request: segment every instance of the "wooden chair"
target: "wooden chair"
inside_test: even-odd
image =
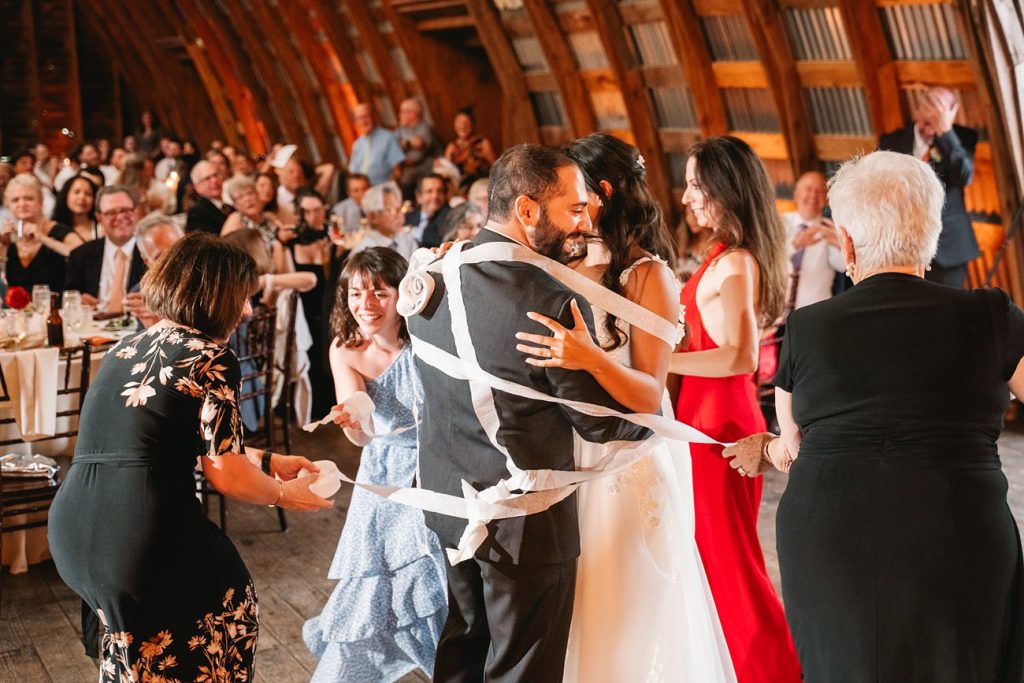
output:
[[[246,401],[256,406],[257,414],[262,416],[262,428],[254,435],[247,437],[246,445],[273,450],[275,444],[272,403],[274,389],[276,324],[277,310],[273,307],[259,306],[248,320],[242,323],[230,342],[237,355],[242,370],[241,379],[241,390],[237,398],[240,409]],[[222,494],[215,490],[201,474],[197,471],[197,489],[201,496],[205,512],[209,513],[209,497],[215,495],[219,500],[219,518],[221,529],[226,531],[226,502]],[[287,531],[287,521],[283,509],[277,508],[279,527],[282,532]]]
[[[73,444],[66,454],[55,457],[60,467],[52,479],[0,477],[0,551],[2,547],[4,534],[47,526],[48,518],[31,519],[48,511],[70,465],[73,448]],[[8,447],[29,443],[36,444],[77,437],[79,426],[78,420],[90,380],[91,362],[94,350],[87,341],[86,345],[61,349],[60,356],[64,363],[62,376],[58,377],[58,403],[66,402],[63,397],[70,397],[69,407],[57,412],[57,430],[54,435],[26,442],[21,437],[0,439],[0,448],[6,451]],[[0,370],[0,401],[11,400],[6,380]],[[14,417],[0,419],[0,425],[12,425],[16,422]],[[15,517],[26,517],[25,521],[11,522]],[[78,370],[73,366],[80,361]]]

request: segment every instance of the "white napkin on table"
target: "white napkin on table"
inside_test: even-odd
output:
[[[56,427],[59,351],[56,347],[0,353],[0,365],[10,398],[9,407],[13,410],[17,425],[23,440],[28,441],[54,435]]]

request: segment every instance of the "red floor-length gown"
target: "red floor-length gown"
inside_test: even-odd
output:
[[[743,477],[730,468],[727,460],[721,457],[721,446],[691,445],[697,544],[701,555],[739,683],[787,683],[800,680],[800,668],[781,604],[768,576],[757,532],[757,520],[763,479]],[[758,403],[754,375],[746,374],[719,378],[683,376],[676,413],[677,419],[720,441],[732,441],[767,429]],[[719,243],[712,247],[703,265],[686,284],[681,293],[690,340],[687,352],[718,348],[705,329],[697,303],[697,287],[706,269],[725,249],[725,244]]]

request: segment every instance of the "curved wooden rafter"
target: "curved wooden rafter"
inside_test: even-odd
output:
[[[887,42],[883,39],[884,33],[875,3],[861,0],[838,0],[845,29],[852,46],[871,115],[874,132],[878,135],[903,126],[905,121],[900,104],[901,99],[896,65]]]
[[[403,99],[411,95],[397,68],[392,60],[387,45],[379,31],[365,0],[344,0],[349,19],[356,28],[364,48],[372,60],[383,82],[383,87],[390,97],[393,107],[397,112]]]
[[[724,104],[712,66],[712,59],[703,39],[700,21],[691,0],[660,0],[663,14],[677,57],[681,64],[692,95],[702,137],[725,135],[730,132]]]
[[[594,26],[603,44],[606,55],[617,80],[625,103],[636,145],[645,159],[648,184],[653,194],[667,210],[675,205],[665,159],[665,154],[642,73],[626,40],[625,26],[617,4],[614,0],[587,0]]]
[[[310,94],[318,85],[309,81],[304,70],[299,64],[300,54],[282,32],[279,18],[275,17],[264,0],[254,0],[249,3],[251,10],[251,16],[262,35],[269,40],[265,45],[275,53],[276,61],[285,69],[291,94],[300,105],[305,122],[304,131],[311,136],[314,148],[310,149],[304,138],[300,147],[308,152],[305,157],[313,161],[319,161],[319,155],[331,150],[326,124],[314,98]],[[277,9],[281,10],[279,2]]]
[[[524,5],[560,93],[574,136],[580,137],[595,131],[598,127],[596,115],[592,101],[576,71],[576,65],[565,34],[546,0],[524,0]]]
[[[780,129],[784,138],[794,179],[808,170],[818,170],[820,165],[814,144],[813,131],[809,114],[810,106],[802,87],[795,61],[779,11],[771,0],[741,0],[748,25],[765,67],[766,77],[775,101]]]

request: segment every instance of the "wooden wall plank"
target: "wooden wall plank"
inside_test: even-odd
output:
[[[975,82],[975,76],[970,62],[965,60],[949,60],[945,61],[899,61],[895,62],[897,77],[901,83],[919,83],[931,85],[942,85],[952,88],[973,87]]]
[[[661,203],[666,215],[673,216],[678,212],[672,200],[671,183],[666,164],[666,158],[658,133],[658,128],[641,70],[626,40],[626,28],[618,9],[618,4],[613,0],[587,0],[592,19],[603,44],[608,59],[617,78],[625,103],[636,145],[646,160],[647,182],[653,194]]]
[[[557,85],[574,136],[581,137],[597,130],[597,119],[591,99],[578,75],[576,63],[567,40],[549,4],[544,0],[524,0],[524,6],[533,24],[534,33],[540,44]]]

